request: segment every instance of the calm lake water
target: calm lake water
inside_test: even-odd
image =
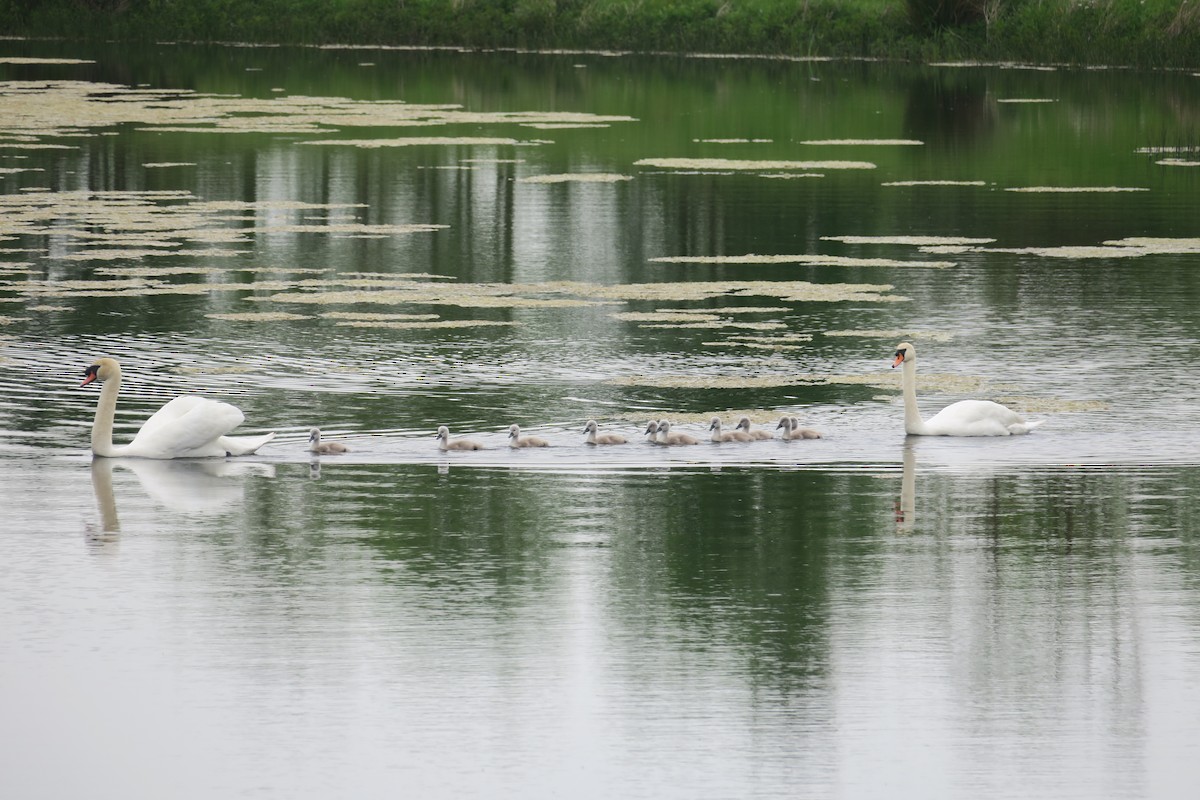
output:
[[[1200,79],[1191,73],[563,54],[158,45],[139,48],[0,40],[0,531],[7,556],[0,585],[0,797],[961,798],[1191,798],[1200,779],[1200,314]],[[97,356],[118,357],[125,370],[115,438],[127,439],[162,402],[183,392],[228,399],[246,412],[245,432],[279,432],[256,456],[205,461],[92,460],[88,447],[96,389],[78,385]],[[925,415],[966,396],[996,399],[1046,423],[1031,436],[1000,439],[907,439],[891,353],[902,338],[920,347],[919,395]],[[710,444],[710,416],[772,432],[784,413],[825,434],[821,440]],[[705,442],[671,449],[644,442],[646,421],[664,417]],[[440,455],[432,437],[441,423],[488,448]],[[310,426],[352,448],[346,455],[309,458]],[[630,443],[589,449],[581,431],[589,417]],[[510,451],[508,424],[549,439],[547,449]]]

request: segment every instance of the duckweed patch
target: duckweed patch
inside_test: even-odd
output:
[[[557,174],[526,176],[517,179],[517,183],[540,184],[585,183],[615,183],[632,180],[632,176],[608,173],[579,173],[577,174]]]
[[[786,254],[770,255],[748,254],[724,256],[678,256],[656,257],[649,260],[655,263],[746,265],[779,264],[799,264],[816,266],[869,267],[898,267],[940,269],[955,267],[957,263],[948,261],[913,261],[878,258],[861,258],[846,256],[811,254]]]
[[[764,171],[775,170],[852,170],[875,169],[877,165],[871,162],[859,161],[795,161],[773,160],[745,160],[710,158],[648,158],[635,161],[633,165],[672,170]]]

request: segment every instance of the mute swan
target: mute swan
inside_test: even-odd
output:
[[[214,457],[251,454],[275,437],[275,433],[254,437],[234,437],[225,435],[243,422],[244,414],[231,404],[194,396],[183,396],[172,399],[145,421],[132,441],[125,445],[113,445],[112,437],[116,403],[121,381],[121,370],[117,360],[102,357],[87,368],[81,387],[96,381],[104,383],[98,401],[91,436],[91,448],[94,455],[104,457],[135,457],[159,459]]]
[[[473,440],[462,438],[451,441],[449,438],[449,431],[448,427],[443,425],[438,427],[436,437],[438,440],[438,448],[442,451],[454,450],[458,451],[477,450],[485,449],[482,444]]]
[[[782,428],[783,430],[781,437],[786,440],[815,439],[823,438],[820,433],[812,429],[800,427],[798,418],[790,416],[782,416],[776,429]]]
[[[754,440],[763,440],[772,439],[773,435],[766,431],[758,429],[752,429],[749,417],[743,415],[737,424],[736,429],[742,430]]]
[[[906,341],[896,346],[892,367],[903,365],[902,382],[905,413],[905,432],[910,435],[968,436],[1004,436],[1028,433],[1045,421],[1041,420],[1029,422],[1012,410],[998,403],[982,400],[965,400],[951,404],[926,421],[921,418],[916,399],[916,355],[914,346]]]
[[[544,447],[549,446],[549,442],[539,437],[533,436],[521,437],[519,425],[513,423],[509,429],[509,445],[511,448]]]
[[[658,444],[657,432],[658,430],[658,421],[651,420],[643,434],[649,436],[648,442],[652,444]]]
[[[660,420],[657,427],[658,435],[658,443],[668,445],[695,445],[699,444],[699,440],[688,434],[680,432],[671,432],[671,422],[665,420]]]
[[[743,431],[738,430],[723,432],[720,418],[714,415],[710,422],[711,440],[718,443],[725,442],[747,442],[752,440],[751,436]]]
[[[594,420],[588,420],[585,425],[584,431],[587,435],[584,443],[590,445],[607,445],[624,444],[628,442],[625,437],[618,434],[607,433],[603,434],[598,434],[598,423]]]
[[[309,442],[309,451],[315,454],[341,454],[349,451],[349,447],[337,442],[326,442],[322,443],[320,428],[314,427],[310,429]]]

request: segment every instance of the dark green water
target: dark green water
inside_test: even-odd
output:
[[[1200,778],[1200,593],[1197,300],[1200,80],[1190,74],[534,54],[163,46],[140,49],[0,41],[0,539],[6,547],[0,631],[0,795],[15,797],[516,797],[1187,798]],[[85,366],[105,354],[125,367],[115,438],[123,441],[170,396],[192,392],[236,402],[249,432],[279,432],[256,456],[212,461],[95,460],[87,450],[96,387],[78,388]],[[966,396],[998,399],[1046,423],[1032,435],[1002,439],[906,438],[891,354],[901,338],[921,347],[920,398],[925,415]],[[641,441],[647,420],[664,417],[703,440],[712,414],[772,431],[780,415],[797,414],[824,439],[659,447]],[[441,423],[489,449],[439,455],[432,435]],[[351,453],[312,460],[304,447],[312,424]],[[589,417],[632,442],[589,449],[581,430]],[[553,446],[512,452],[504,433],[514,421]],[[15,57],[88,59],[89,64],[14,63]]]

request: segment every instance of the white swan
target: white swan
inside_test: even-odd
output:
[[[628,442],[625,437],[619,434],[609,433],[598,433],[598,423],[594,420],[588,420],[585,425],[584,431],[586,434],[585,443],[589,445],[607,445],[624,444]]]
[[[711,441],[716,443],[729,442],[747,442],[753,439],[748,433],[740,430],[728,431],[722,431],[722,422],[718,416],[713,416],[710,421]]]
[[[341,454],[349,451],[348,447],[338,442],[322,442],[320,429],[316,427],[310,428],[309,445],[309,451],[315,454]]]
[[[275,437],[275,433],[254,437],[233,437],[225,435],[243,422],[244,414],[231,404],[193,396],[182,396],[169,401],[146,421],[130,443],[125,445],[113,445],[112,437],[116,403],[121,381],[121,370],[117,360],[102,357],[87,368],[81,387],[96,381],[103,382],[92,429],[91,448],[94,455],[104,457],[135,457],[159,459],[214,457],[251,454]]]
[[[511,424],[509,430],[509,446],[512,448],[545,447],[549,446],[549,442],[542,438],[535,436],[528,436],[522,437],[518,424]]]
[[[451,440],[448,427],[444,425],[438,427],[436,437],[438,440],[438,447],[440,451],[457,450],[481,450],[485,448],[482,444],[473,440],[462,438]]]
[[[892,367],[903,365],[902,380],[906,434],[913,435],[957,436],[1003,436],[1029,433],[1045,420],[1028,421],[1012,410],[998,403],[982,400],[965,400],[951,404],[926,421],[921,418],[916,399],[916,355],[914,346],[906,341],[896,346]]]

